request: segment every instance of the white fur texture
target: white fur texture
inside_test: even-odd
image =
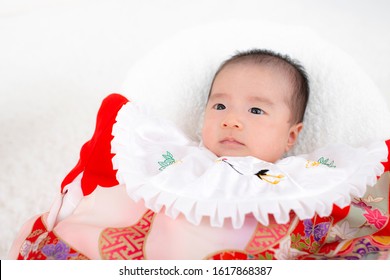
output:
[[[199,129],[202,122],[202,113],[213,76],[220,63],[238,51],[254,48],[269,49],[287,55],[301,62],[308,74],[311,91],[304,123],[304,129],[296,146],[291,153],[296,154],[306,153],[330,143],[346,143],[354,146],[361,145],[375,139],[386,139],[390,137],[390,113],[384,98],[370,79],[354,62],[348,55],[320,38],[308,28],[277,25],[259,21],[231,21],[201,26],[184,32],[167,40],[131,69],[121,92],[130,98],[148,104],[157,114],[172,120],[176,123],[194,140],[200,140]]]

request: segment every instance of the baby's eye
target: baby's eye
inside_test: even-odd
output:
[[[222,110],[226,109],[226,106],[220,103],[215,104],[212,108],[218,110]]]
[[[265,113],[262,109],[254,107],[250,109],[249,108],[249,112],[253,114],[256,114],[261,115]]]

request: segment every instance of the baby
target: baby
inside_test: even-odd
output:
[[[340,236],[332,237],[333,215],[337,216],[337,222],[349,220],[348,211],[332,205],[350,197],[350,188],[338,188],[347,181],[361,181],[364,190],[369,181],[381,174],[381,160],[387,152],[386,145],[382,144],[369,149],[356,150],[342,146],[317,151],[307,156],[282,158],[294,146],[303,127],[302,123],[309,94],[308,79],[302,66],[288,57],[266,50],[250,50],[236,55],[222,64],[214,77],[205,111],[201,145],[190,140],[172,124],[144,113],[136,104],[117,94],[110,95],[103,102],[98,114],[96,130],[91,140],[82,147],[78,164],[64,179],[59,200],[48,213],[32,218],[21,230],[10,251],[9,258],[28,259],[215,259],[227,258],[258,259],[302,258],[318,253],[328,240],[340,242]],[[338,168],[330,168],[319,161],[320,156],[332,157]],[[334,246],[325,250],[337,256],[342,246]],[[359,163],[365,160],[364,170],[377,170],[369,176],[362,172]],[[298,236],[305,237],[305,248],[299,245]],[[323,212],[320,218],[316,212]]]
[[[253,50],[238,54],[224,63],[217,72],[213,81],[206,109],[202,135],[204,145],[218,156],[253,156],[268,162],[275,162],[293,147],[303,126],[303,119],[309,95],[309,88],[306,73],[300,65],[289,58],[269,51],[259,50]]]

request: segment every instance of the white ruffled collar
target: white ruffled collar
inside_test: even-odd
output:
[[[118,182],[126,184],[128,195],[136,201],[143,199],[149,209],[158,212],[165,208],[166,215],[175,218],[182,213],[190,223],[199,224],[203,217],[208,217],[212,226],[223,226],[225,220],[230,219],[235,228],[241,228],[247,215],[252,214],[261,224],[268,225],[271,214],[278,224],[289,222],[290,212],[294,211],[300,219],[308,219],[315,215],[326,216],[331,213],[333,205],[344,207],[350,204],[352,196],[360,197],[364,195],[367,186],[372,186],[376,183],[377,177],[383,173],[383,166],[380,162],[386,160],[388,151],[384,142],[377,142],[367,147],[353,148],[346,145],[333,145],[306,155],[287,157],[273,164],[251,157],[226,157],[218,158],[205,148],[190,140],[170,122],[153,117],[132,103],[128,103],[119,111],[113,131],[112,151],[115,155],[113,159],[114,168],[118,170],[117,174]]]

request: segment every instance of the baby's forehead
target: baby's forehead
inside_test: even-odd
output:
[[[229,71],[228,75],[234,78],[242,75],[245,73],[255,72],[259,69],[266,70],[264,74],[260,73],[256,73],[255,76],[260,82],[266,75],[269,79],[270,75],[274,79],[280,80],[280,83],[282,83],[286,90],[285,91],[286,98],[290,99],[296,88],[297,81],[294,75],[294,68],[283,67],[277,63],[267,62],[260,62],[252,60],[245,60],[241,61],[232,61],[225,64],[221,67],[215,75],[213,82],[210,89],[210,94],[212,93],[216,80],[221,80],[217,78],[223,76]],[[230,71],[233,67],[234,71]],[[221,83],[218,84],[221,85]]]
[[[265,69],[269,70],[268,73],[272,73],[280,78],[290,81],[291,87],[294,87],[294,82],[295,78],[294,76],[296,71],[295,68],[287,63],[278,63],[274,61],[262,61],[250,60],[248,59],[246,60],[231,61],[222,65],[213,78],[215,79],[226,71],[224,70],[228,70],[234,67],[239,70],[241,69],[244,71],[251,71],[251,68],[254,72],[256,68],[261,69]],[[259,75],[259,79],[263,76]]]

